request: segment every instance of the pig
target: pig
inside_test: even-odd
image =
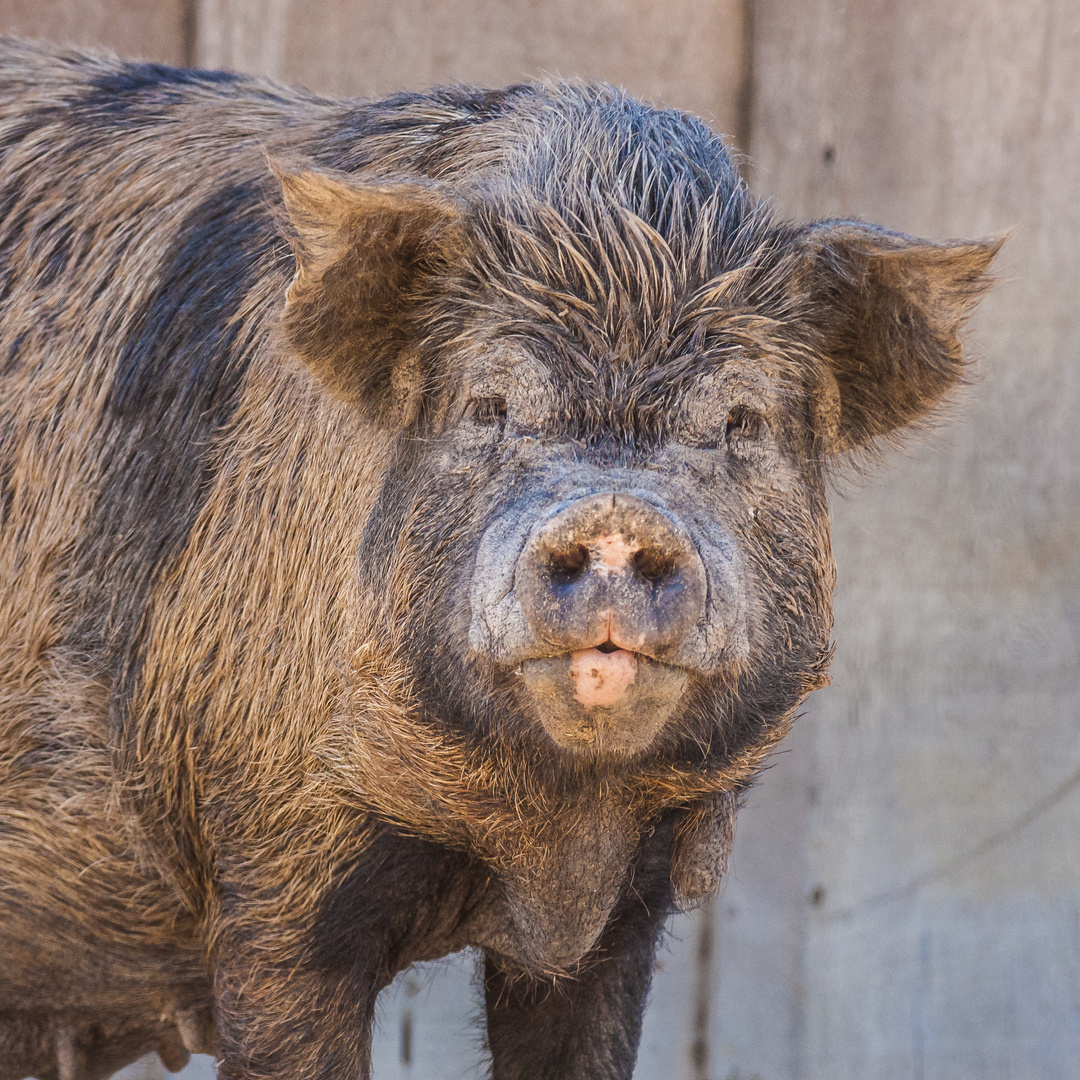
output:
[[[94,1080],[153,1049],[175,1070],[194,1052],[215,1053],[223,1080],[340,1080],[370,1076],[370,1028],[377,994],[407,964],[473,947],[481,964],[487,1040],[495,1080],[631,1077],[655,952],[667,916],[714,893],[724,871],[737,804],[809,693],[828,680],[834,575],[827,506],[828,477],[925,425],[965,376],[959,332],[986,286],[998,240],[929,242],[856,221],[785,222],[749,193],[720,137],[695,117],[646,105],[613,87],[561,81],[338,102],[253,77],[185,70],[8,40],[0,67],[0,931],[0,1080]]]

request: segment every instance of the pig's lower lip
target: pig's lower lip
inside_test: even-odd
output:
[[[638,658],[635,653],[619,648],[609,650],[595,647],[571,652],[570,676],[574,683],[574,699],[587,708],[613,705],[622,698],[637,676]]]
[[[557,744],[569,750],[587,753],[632,754],[648,748],[680,700],[687,685],[688,672],[635,652],[619,648],[609,651],[594,647],[550,657],[527,660],[522,664],[521,673],[530,706],[540,723]]]

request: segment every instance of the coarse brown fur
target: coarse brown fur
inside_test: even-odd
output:
[[[374,996],[405,964],[474,944],[486,948],[489,1039],[497,1077],[630,1076],[656,935],[672,906],[715,889],[730,840],[735,801],[787,730],[798,704],[827,678],[833,576],[824,488],[828,463],[921,420],[963,376],[958,330],[984,285],[996,244],[929,244],[855,223],[782,224],[752,200],[715,135],[686,115],[649,109],[610,88],[561,84],[404,95],[379,103],[333,102],[252,78],[178,71],[8,41],[0,65],[0,922],[0,1080],[100,1077],[153,1046],[176,1065],[194,1048],[219,1053],[223,1078],[365,1076]],[[661,478],[677,457],[679,475],[705,488],[746,569],[743,651],[692,672],[685,706],[648,751],[625,760],[560,751],[531,720],[512,675],[467,647],[468,575],[481,537],[529,477],[580,468]]]

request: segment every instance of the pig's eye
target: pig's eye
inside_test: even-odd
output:
[[[726,437],[729,442],[734,440],[755,441],[763,436],[765,429],[765,423],[763,415],[743,405],[736,405],[728,413],[726,424]]]
[[[467,407],[467,414],[475,423],[490,426],[500,426],[504,424],[507,413],[507,406],[505,398],[497,395],[471,398]]]

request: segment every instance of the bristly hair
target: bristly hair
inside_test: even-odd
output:
[[[575,406],[593,414],[580,416],[579,436],[603,434],[632,443],[660,439],[661,419],[687,376],[700,371],[700,351],[708,317],[725,306],[723,275],[741,268],[766,266],[778,245],[768,209],[754,201],[720,137],[697,118],[675,111],[653,111],[613,87],[560,82],[526,98],[527,108],[516,109],[520,97],[508,91],[501,101],[502,114],[480,125],[438,125],[442,154],[433,161],[419,127],[412,134],[408,155],[401,146],[379,168],[413,168],[423,159],[433,180],[455,181],[474,207],[474,270],[445,314],[452,323],[464,306],[483,310],[503,334],[526,336],[564,369],[563,385],[588,385],[592,392]],[[462,140],[468,142],[474,166],[467,175],[455,175]],[[474,169],[478,153],[485,167]],[[428,325],[437,332],[437,315]]]
[[[694,117],[673,111],[655,112],[611,87],[563,84],[547,88],[539,108],[534,101],[526,129],[533,137],[516,141],[497,172],[493,170],[482,179],[487,212],[480,224],[511,285],[519,282],[524,292],[549,292],[558,310],[593,308],[606,332],[648,339],[686,296],[729,268],[746,263],[767,229],[768,220],[748,192],[719,136]]]

